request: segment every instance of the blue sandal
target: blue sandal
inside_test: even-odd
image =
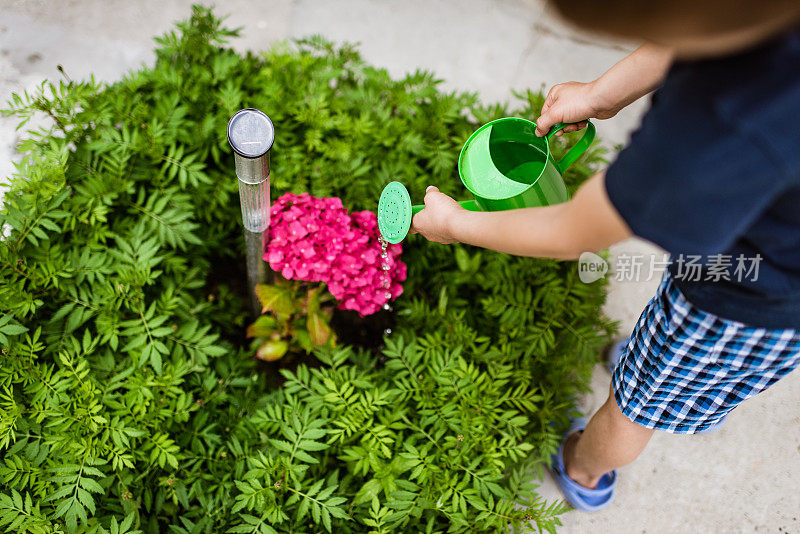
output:
[[[577,431],[582,431],[586,426],[587,422],[584,417],[573,420],[571,427],[565,435],[564,439],[556,454],[551,457],[551,469],[558,484],[567,501],[576,509],[589,512],[598,511],[608,506],[614,500],[616,484],[616,470],[602,476],[595,489],[590,489],[582,486],[567,476],[563,460],[563,454],[564,446],[568,437]]]

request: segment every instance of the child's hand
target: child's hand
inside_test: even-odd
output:
[[[427,240],[447,244],[458,242],[453,235],[452,229],[454,220],[461,212],[466,211],[454,199],[442,193],[434,186],[429,186],[426,190],[426,194],[424,200],[425,208],[413,217],[410,233],[421,233]]]
[[[607,119],[616,115],[621,108],[605,104],[599,96],[593,83],[568,82],[553,86],[545,99],[541,115],[537,121],[536,135],[545,136],[552,126],[560,122],[571,123],[555,134],[559,135],[585,128],[589,118]]]
[[[584,128],[588,118],[607,119],[613,117],[624,107],[653,90],[661,84],[673,59],[673,52],[670,48],[646,42],[635,51],[615,65],[599,78],[589,83],[569,82],[556,85],[552,88],[547,96],[537,123],[536,135],[545,136],[552,126],[560,122],[570,124],[555,135]]]

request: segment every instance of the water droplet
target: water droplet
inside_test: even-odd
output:
[[[392,333],[392,329],[390,328],[388,328],[384,330],[384,334],[386,335],[390,335]]]
[[[380,268],[383,272],[382,289],[387,290],[391,287],[391,278],[389,273],[390,267],[387,260],[388,258],[388,254],[387,250],[389,244],[382,235],[379,235],[378,239],[381,246],[381,251],[380,258],[381,256]],[[387,291],[386,290],[385,295],[386,300],[391,300],[391,292]],[[383,307],[384,310],[390,310],[391,308],[388,302]]]

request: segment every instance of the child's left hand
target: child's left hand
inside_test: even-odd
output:
[[[442,193],[434,186],[429,186],[426,190],[426,194],[424,200],[425,208],[413,217],[410,233],[421,233],[427,240],[446,244],[450,244],[458,241],[454,235],[454,221],[465,210],[453,199],[447,195]]]

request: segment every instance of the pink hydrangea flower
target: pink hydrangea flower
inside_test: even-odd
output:
[[[324,282],[330,292],[337,300],[340,308],[357,311],[362,316],[374,313],[402,293],[402,283],[406,278],[406,266],[399,258],[403,250],[399,244],[388,245],[383,258],[375,212],[365,211],[349,213],[338,197],[318,198],[305,193],[298,195],[287,193],[275,201],[270,208],[271,221],[269,232],[270,239],[264,258],[274,271],[281,273],[285,278],[313,282]]]

